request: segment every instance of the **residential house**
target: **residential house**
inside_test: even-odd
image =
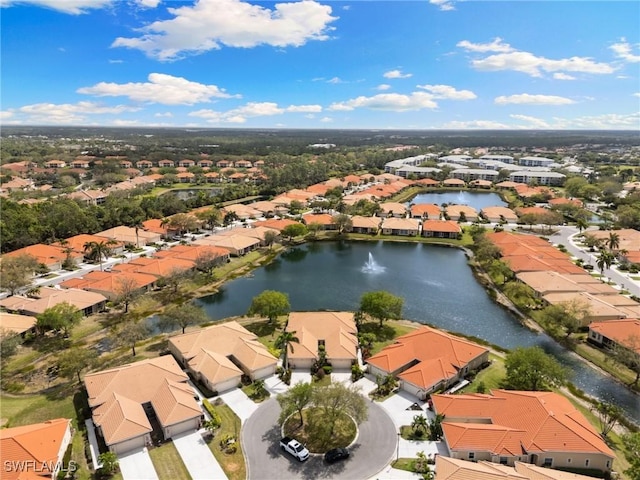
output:
[[[176,174],[177,179],[178,178],[179,183],[194,183],[196,180],[196,175],[190,172],[181,172]]]
[[[229,251],[232,256],[242,256],[259,247],[261,243],[260,239],[240,234],[236,234],[232,235],[217,235],[196,240],[193,244],[196,245],[211,245],[223,248]]]
[[[75,252],[68,253],[61,247],[51,245],[39,244],[35,244],[4,254],[2,258],[13,258],[25,255],[28,255],[36,259],[37,262],[45,266],[50,270],[60,270],[68,256],[74,261],[82,261],[82,254]]]
[[[521,462],[515,462],[513,467],[501,464],[484,461],[475,462],[438,455],[435,462],[435,480],[593,480],[593,477],[559,470],[555,470]]]
[[[8,332],[17,335],[22,335],[31,330],[34,329],[37,319],[33,316],[9,313],[4,311],[0,311],[0,332]]]
[[[213,165],[213,161],[206,159],[202,159],[197,162],[197,165],[202,168],[211,168]]]
[[[243,220],[251,218],[258,218],[262,216],[263,213],[249,205],[237,204],[233,204],[225,207],[222,210],[224,214],[230,213],[234,213],[238,218],[238,219]]]
[[[109,450],[117,454],[122,454],[135,449],[142,448],[151,443],[151,435],[154,430],[153,423],[159,424],[159,432],[165,440],[181,433],[192,432],[200,427],[203,417],[203,412],[194,398],[195,392],[188,383],[189,377],[180,367],[172,356],[166,355],[86,375],[84,381],[88,396],[88,404],[91,409],[93,422]]]
[[[145,169],[149,169],[153,167],[153,163],[151,161],[147,160],[141,160],[136,162],[136,168],[143,170]]]
[[[303,215],[305,225],[310,225],[314,223],[321,225],[322,230],[337,230],[338,228],[334,220],[333,216],[327,213],[310,213]]]
[[[102,242],[106,243],[105,238],[97,235],[85,234],[79,234],[59,242],[54,243],[51,245],[57,246],[63,249],[70,249],[77,254],[84,257],[87,253],[87,245],[93,242],[99,243]],[[108,245],[112,257],[124,253],[124,243],[120,242],[116,242]]]
[[[469,182],[469,188],[490,189],[493,185],[493,181],[497,180],[495,178],[491,180],[477,179]]]
[[[467,183],[463,180],[458,178],[450,178],[448,179],[447,179],[442,182],[443,186],[448,187],[465,187]]]
[[[452,458],[475,461],[488,461],[499,464],[514,466],[517,461],[545,467],[578,470],[596,470],[607,472],[611,471],[614,454],[594,428],[568,399],[554,392],[538,392],[494,390],[490,394],[432,395],[434,413],[444,415],[442,425],[444,441]]]
[[[155,253],[153,257],[162,258],[167,258],[169,257],[186,260],[193,262],[197,268],[199,260],[212,260],[222,264],[226,263],[229,259],[229,251],[223,248],[209,245],[176,245],[166,250],[162,250]]]
[[[159,161],[158,160],[158,164],[159,168],[171,168],[175,166],[175,165],[174,161],[168,159],[164,159]]]
[[[476,209],[467,205],[450,204],[445,207],[445,212],[450,220],[458,221],[475,222],[478,218],[478,214]]]
[[[64,302],[68,303],[87,316],[104,310],[107,299],[104,295],[74,288],[64,289],[66,288],[40,287],[36,294],[30,296],[14,295],[0,300],[0,306],[11,312],[17,312],[25,315],[36,316],[41,314],[46,310],[59,304]]]
[[[229,168],[234,166],[233,162],[229,160],[220,160],[216,162],[216,167],[219,168]]]
[[[380,204],[381,216],[401,218],[405,217],[407,213],[407,208],[405,204],[394,202],[385,202]]]
[[[111,301],[118,299],[125,291],[131,290],[142,293],[150,290],[155,287],[158,280],[157,276],[129,271],[116,271],[111,272],[99,271],[92,271],[80,278],[74,278],[64,281],[59,285],[65,289],[80,289],[98,293],[104,296]]]
[[[240,382],[244,374],[252,380],[262,379],[274,374],[277,366],[277,359],[271,355],[265,346],[259,342],[256,335],[250,332],[236,322],[232,321],[218,324],[205,328],[199,329],[169,338],[169,349],[178,362],[189,371],[211,391],[219,393],[235,388]]]
[[[375,234],[374,235],[378,233],[380,226],[381,219],[378,217],[374,217],[354,216],[351,218],[352,222],[352,226],[350,231],[354,233]]]
[[[415,181],[414,184],[429,187],[435,187],[440,186],[440,181],[429,178],[426,178]]]
[[[188,168],[192,167],[196,165],[196,163],[194,160],[188,159],[183,159],[179,161],[178,164],[179,167]]]
[[[531,156],[521,157],[521,158],[517,159],[517,163],[522,166],[539,167],[550,167],[557,161],[555,160],[544,157]]]
[[[522,171],[511,172],[508,179],[517,183],[523,183],[527,184],[531,182],[537,183],[539,185],[559,186],[563,184],[566,177],[565,175],[557,172]]]
[[[70,468],[69,464],[65,464],[65,455],[72,441],[71,420],[62,418],[58,418],[39,423],[0,429],[0,445],[1,459],[3,464],[2,475],[3,480],[18,480],[57,479],[65,468]]]
[[[414,236],[418,235],[419,231],[419,219],[389,217],[382,220],[381,228],[384,235]]]
[[[32,179],[25,179],[18,177],[11,177],[11,180],[7,181],[0,181],[0,193],[10,193],[16,191],[25,191],[35,189],[35,184]]]
[[[282,218],[284,219],[277,219],[273,218],[275,219],[271,219],[254,222],[253,225],[257,227],[262,226],[276,230],[280,232],[289,225],[301,223],[290,219]]]
[[[610,295],[619,296],[619,291],[587,274],[583,276],[596,281],[594,282],[580,283],[580,275],[565,275],[557,272],[543,270],[545,271],[539,271],[521,272],[516,275],[517,279],[528,285],[540,296],[555,293],[571,293],[584,292],[596,295]]]
[[[320,312],[290,312],[287,324],[286,331],[294,334],[299,340],[289,345],[288,358],[290,368],[299,370],[311,368],[313,364],[319,357],[319,349],[324,348],[327,362],[335,369],[350,370],[352,365],[357,362],[358,345],[357,330],[353,312],[335,312],[324,311]]]
[[[466,182],[478,180],[483,180],[491,182],[495,181],[499,177],[499,172],[495,170],[483,169],[463,168],[454,170],[449,174],[455,179],[459,179]]]
[[[552,305],[559,305],[575,303],[585,306],[588,310],[589,315],[583,320],[583,327],[587,327],[590,322],[621,319],[629,316],[640,317],[640,305],[634,302],[634,305],[639,307],[637,309],[621,307],[615,306],[608,302],[606,297],[600,297],[583,292],[569,292],[565,293],[548,293],[542,297],[546,302]],[[616,296],[611,297],[616,298]]]
[[[44,163],[45,168],[50,169],[61,169],[66,167],[67,166],[65,162],[60,160],[51,160]]]
[[[112,267],[112,272],[132,272],[150,275],[160,278],[174,276],[184,272],[187,272],[195,268],[195,263],[194,261],[171,257],[141,257],[132,259],[130,262],[116,265]]]
[[[411,218],[423,219],[434,220],[439,220],[442,214],[442,210],[440,206],[435,204],[412,204],[410,207],[410,214]]]
[[[250,168],[253,166],[251,161],[246,160],[237,160],[234,165],[237,168]]]
[[[422,224],[422,236],[425,237],[445,238],[454,239],[459,239],[462,234],[462,228],[457,222],[450,220],[425,220]]]
[[[626,318],[626,319],[602,321],[603,322],[592,322],[589,327],[588,341],[598,346],[611,350],[622,348],[634,353],[636,357],[636,361],[640,361],[640,320],[633,318]]]
[[[485,347],[478,345],[467,340],[430,327],[425,326],[397,338],[395,342],[366,360],[369,373],[375,376],[380,375],[384,376],[391,375],[398,378],[401,389],[423,400],[432,392],[448,388],[462,379],[469,373],[480,368],[488,362],[489,350]]]
[[[119,226],[94,234],[97,236],[132,245],[147,245],[160,242],[163,236],[159,233],[148,231],[143,229],[124,226]]]
[[[105,191],[101,190],[89,189],[91,190],[77,190],[68,194],[67,193],[67,197],[87,204],[94,205],[100,205],[105,203],[108,195]]]
[[[494,223],[504,222],[509,223],[517,223],[518,217],[514,211],[506,207],[498,206],[492,206],[490,207],[484,207],[481,211],[481,215],[485,217],[489,222]]]

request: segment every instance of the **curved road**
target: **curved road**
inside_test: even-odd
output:
[[[373,477],[390,463],[395,454],[398,440],[395,426],[385,410],[373,402],[369,403],[369,419],[359,426],[359,434],[354,444],[349,447],[351,455],[347,460],[331,465],[326,464],[321,455],[312,455],[310,459],[301,463],[293,457],[279,448],[279,441],[281,437],[278,419],[280,408],[277,400],[272,399],[267,401],[256,410],[242,427],[242,444],[247,462],[247,476],[248,480],[259,479],[349,479],[360,480]]]

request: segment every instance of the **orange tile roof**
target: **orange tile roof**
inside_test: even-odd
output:
[[[412,205],[410,209],[413,216],[419,215],[421,216],[427,213],[431,217],[439,217],[441,213],[441,206],[434,204],[416,204]]]
[[[451,395],[433,395],[432,399],[435,412],[445,415],[445,420],[442,425],[446,441],[454,441],[455,449],[466,450],[482,450],[497,454],[519,448],[529,454],[542,454],[546,452],[573,452],[596,453],[613,458],[614,454],[582,414],[564,397],[553,392],[532,392],[495,390],[489,395],[473,394]],[[509,431],[510,435],[504,437],[504,441],[496,443],[495,430]],[[483,442],[483,434],[487,434],[489,438]],[[518,447],[513,440],[518,437]]]
[[[335,224],[334,219],[333,221],[333,216],[327,213],[311,213],[303,215],[303,218],[308,226],[310,223],[316,223],[320,224],[324,226],[330,226]]]
[[[159,258],[170,257],[193,261],[210,256],[214,258],[217,257],[228,257],[229,251],[221,247],[217,247],[212,245],[178,245],[172,247],[167,250],[162,250],[155,253],[154,256]]]
[[[401,374],[400,378],[406,379],[423,388],[429,388],[441,380],[450,378],[471,361],[486,353],[488,349],[456,336],[425,326],[414,331],[397,338],[395,343],[385,348],[377,354],[367,359],[367,363],[371,364],[388,373],[394,372],[416,360],[419,362]],[[432,374],[437,371],[442,375],[447,375],[436,379]]]
[[[593,322],[589,325],[589,329],[599,333],[605,337],[616,342],[620,345],[624,346],[633,350],[640,355],[640,320],[633,318],[626,318],[628,319],[612,320],[597,322]]]
[[[423,232],[426,231],[438,232],[453,233],[461,233],[462,230],[459,224],[454,221],[440,220],[425,220],[422,224],[422,228]]]
[[[290,312],[286,330],[295,333],[299,340],[298,344],[290,345],[289,358],[294,359],[315,359],[318,355],[318,340],[324,340],[328,360],[335,359],[346,359],[355,360],[357,356],[357,330],[352,312]]]
[[[24,462],[25,470],[3,468],[2,478],[9,480],[28,478],[35,478],[39,479],[46,478],[47,469],[61,460],[66,448],[65,441],[70,439],[70,426],[71,420],[60,418],[41,423],[0,429],[0,450],[3,463],[6,467],[7,462]],[[47,478],[51,478],[51,471]]]
[[[258,226],[262,226],[275,229],[281,231],[289,225],[301,223],[293,220],[287,219],[268,219],[270,220],[258,221],[253,223],[253,225]]]
[[[60,248],[64,249],[68,247],[73,249],[73,251],[82,255],[86,252],[85,247],[86,244],[92,242],[105,242],[105,238],[96,235],[84,234],[80,234],[66,239],[66,244],[61,244],[64,242],[57,242],[51,245],[62,247]],[[112,249],[117,248],[121,248],[125,245],[121,242],[117,242],[112,245],[107,246]]]
[[[50,245],[40,244],[34,244],[5,254],[4,257],[17,257],[23,255],[29,255],[35,258],[40,263],[47,265],[52,265],[64,261],[67,255],[62,248]]]

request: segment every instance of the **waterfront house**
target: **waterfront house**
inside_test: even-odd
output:
[[[422,224],[422,236],[427,237],[459,239],[462,233],[462,229],[458,223],[451,220],[425,220]]]
[[[419,220],[415,219],[390,217],[382,220],[381,228],[384,235],[414,236],[418,235],[419,231]]]

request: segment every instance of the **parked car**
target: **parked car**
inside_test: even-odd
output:
[[[338,447],[340,448],[335,448],[330,450],[326,452],[324,458],[327,463],[333,463],[337,461],[345,459],[349,457],[350,453],[346,448]]]
[[[303,445],[296,440],[289,437],[283,437],[280,442],[280,447],[289,453],[302,462],[308,459],[310,455],[308,449]]]

